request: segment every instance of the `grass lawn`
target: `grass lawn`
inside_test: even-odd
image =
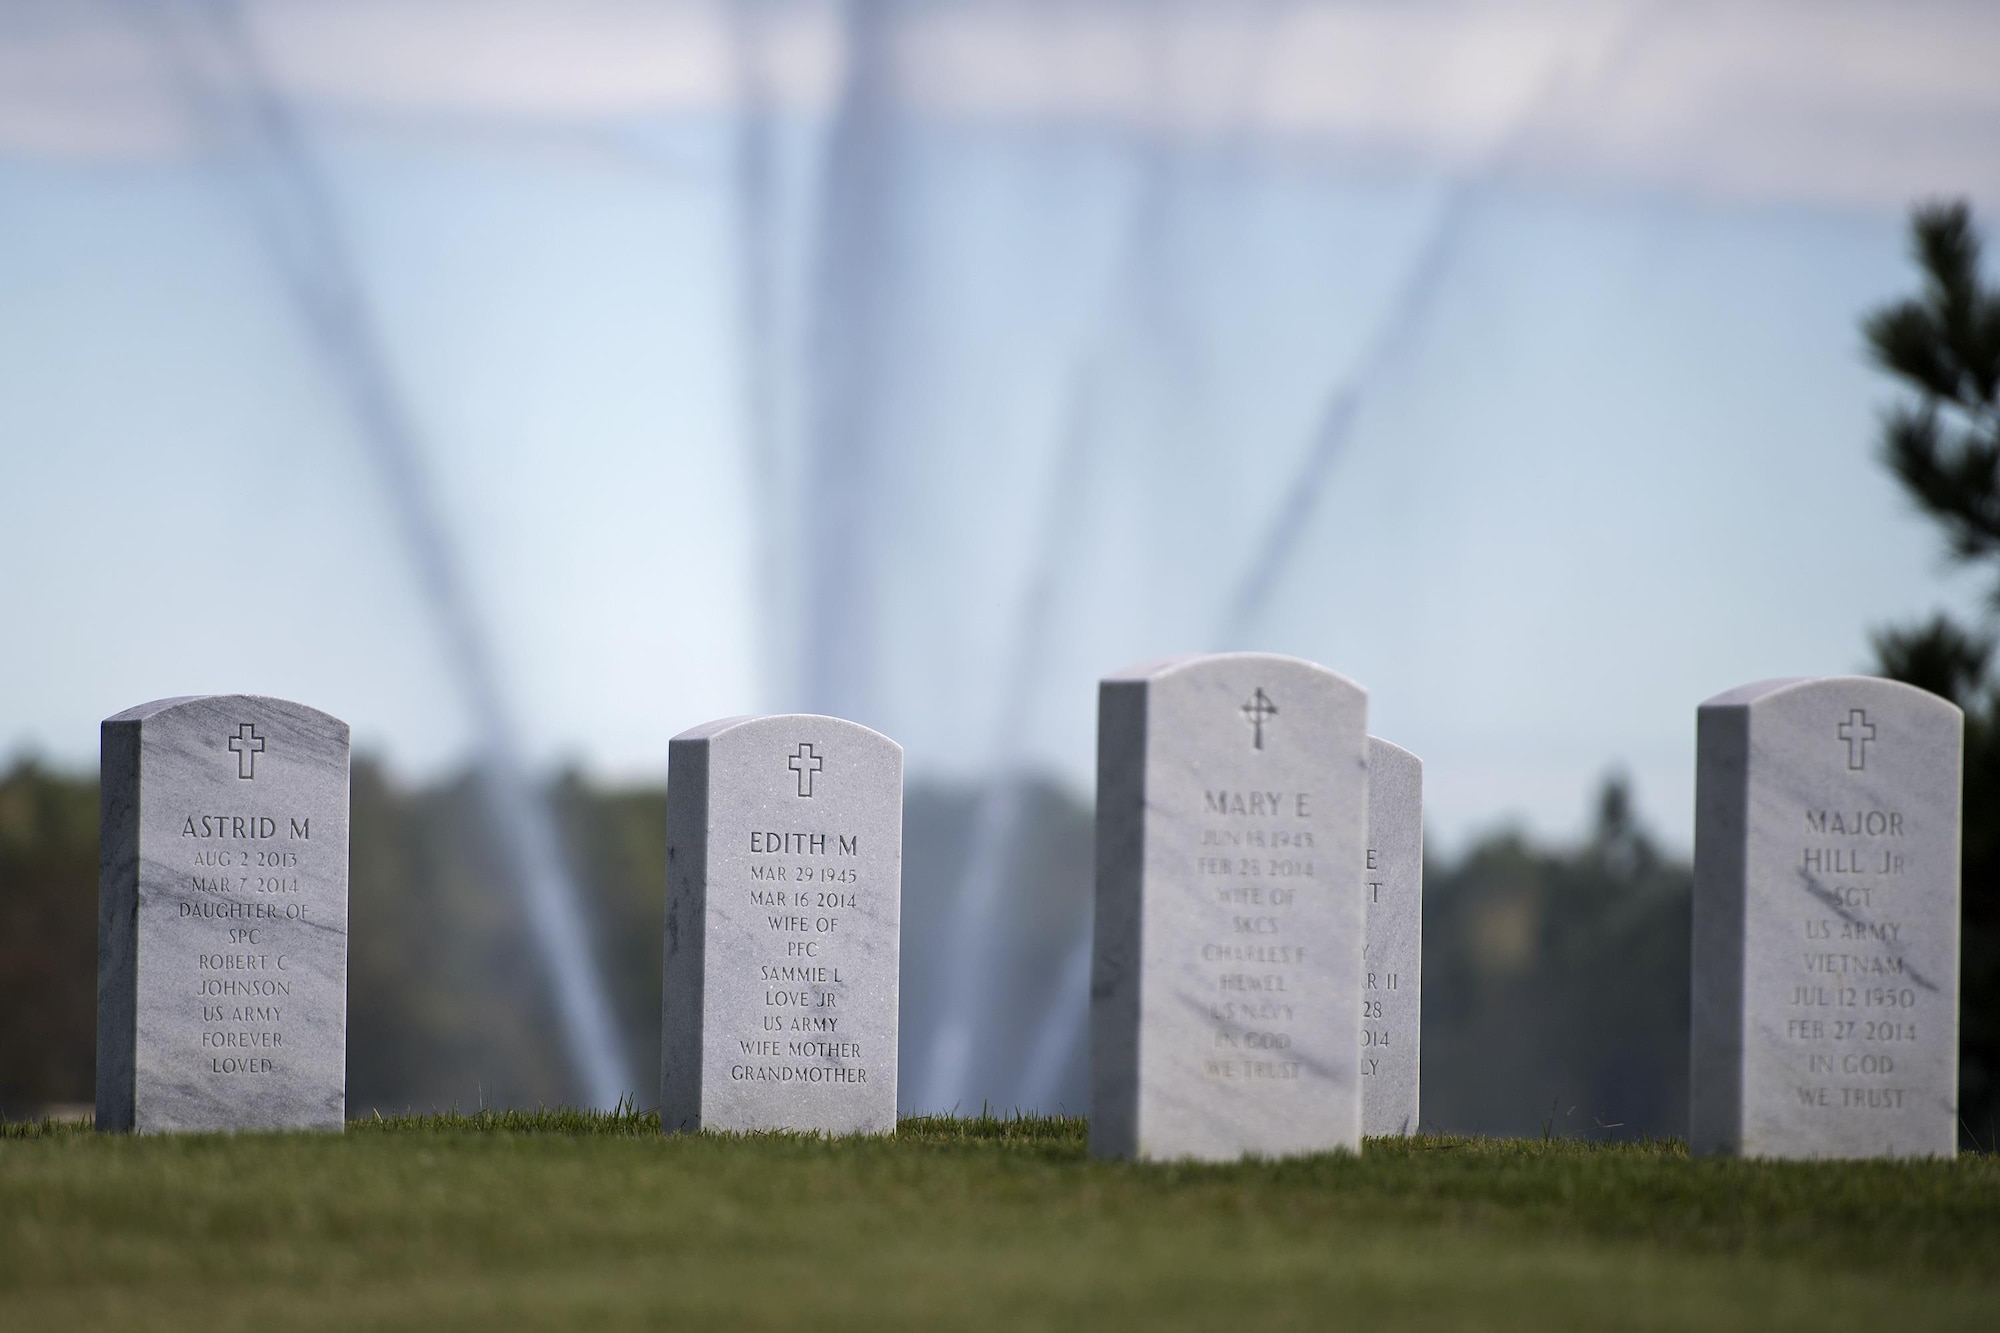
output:
[[[894,1138],[829,1141],[788,1136],[660,1138],[651,1117],[548,1113],[355,1122],[344,1136],[101,1138],[79,1128],[10,1125],[0,1132],[0,1329],[602,1328],[1155,1327],[1204,1329],[1493,1328],[2000,1329],[2000,1158],[1983,1154],[1948,1163],[1776,1164],[1688,1160],[1681,1147],[1443,1138],[1371,1141],[1363,1155],[1212,1167],[1090,1163],[1080,1120],[907,1120]]]

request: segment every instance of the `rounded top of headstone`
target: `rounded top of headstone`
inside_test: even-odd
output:
[[[793,729],[804,722],[823,734],[830,731],[842,732],[890,747],[899,755],[903,752],[901,745],[886,735],[851,720],[826,715],[798,713],[736,715],[713,720],[685,730],[672,738],[673,742],[707,741],[741,730]]]
[[[1412,752],[1380,737],[1370,734],[1368,738],[1371,747],[1378,747],[1382,750],[1387,751],[1390,757],[1410,762],[1421,768],[1422,760]]]
[[[1284,654],[1255,652],[1226,652],[1220,653],[1175,655],[1148,660],[1110,673],[1103,678],[1104,682],[1155,681],[1177,674],[1206,670],[1230,670],[1247,666],[1270,666],[1292,671],[1307,671],[1365,695],[1365,688],[1353,680],[1310,660]]]
[[[1961,710],[1949,700],[1915,686],[1883,677],[1858,675],[1773,678],[1749,683],[1716,695],[1700,704],[1700,709],[1746,708],[1782,699],[1793,699],[1810,694],[1834,694],[1843,699],[1872,696],[1907,707],[1943,709],[1960,716]]]
[[[251,694],[205,694],[162,698],[128,708],[103,720],[108,723],[156,720],[182,710],[212,711],[221,708],[250,707],[269,714],[281,714],[322,724],[335,731],[345,740],[349,730],[348,724],[336,716],[297,702],[277,697]]]

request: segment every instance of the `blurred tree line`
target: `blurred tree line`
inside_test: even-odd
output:
[[[1685,1124],[1688,867],[1660,853],[1633,820],[1625,786],[1606,785],[1593,831],[1579,847],[1542,847],[1513,832],[1482,840],[1449,866],[1431,862],[1426,897],[1425,1126],[1495,1133],[1672,1134]],[[354,764],[350,939],[349,1111],[553,1104],[577,1098],[548,989],[472,778],[402,788],[365,758]],[[95,782],[22,762],[0,779],[0,1110],[16,1116],[53,1103],[90,1103],[93,1093],[97,796]],[[984,945],[1001,955],[992,970],[1000,988],[980,1034],[985,1072],[996,1087],[1015,1086],[1037,1040],[1070,951],[1088,925],[1092,836],[1089,806],[1053,783],[1030,782],[1020,794],[1020,842],[1008,874],[1010,912]],[[656,1083],[666,793],[650,788],[607,790],[567,775],[550,788],[563,836],[589,895],[594,942],[627,1034],[642,1106]],[[903,991],[907,1070],[948,979],[948,903],[963,874],[979,796],[977,789],[914,786],[907,795]],[[1055,1097],[1061,1110],[1085,1108],[1087,1044],[1070,1040]]]
[[[483,804],[470,776],[426,788],[398,788],[379,765],[363,758],[352,771],[348,1071],[350,1112],[494,1104],[529,1105],[576,1100],[553,1008],[519,905],[495,856]],[[92,1102],[94,1074],[98,795],[96,782],[21,762],[0,779],[0,1113],[18,1115],[38,1106]],[[620,1013],[651,1017],[630,1031],[635,1065],[656,1071],[665,807],[663,791],[604,792],[565,776],[551,790],[567,841],[593,894],[598,949]]]
[[[380,763],[357,758],[352,771],[348,1075],[350,1112],[575,1102],[578,1096],[550,993],[473,776],[422,787],[397,786]],[[98,798],[96,781],[21,761],[0,778],[0,1115],[93,1101]],[[643,1106],[657,1086],[666,802],[664,788],[602,789],[568,774],[548,791],[586,903],[596,957],[605,974]],[[1035,1010],[1056,988],[1065,946],[1087,923],[1092,834],[1089,811],[1052,784],[1031,781],[1019,795],[1027,835],[1010,870],[1012,911],[986,944],[1000,955],[1001,1008],[1031,1015],[1028,1022],[995,1021],[983,1035],[997,1074],[1017,1073],[1033,1041]],[[920,947],[948,931],[947,896],[961,878],[978,796],[971,790],[915,787],[906,801],[903,997],[906,1010],[927,1014],[939,1005],[949,974],[940,950]],[[1085,1073],[1080,1046],[1065,1063],[1060,1098],[1080,1111]]]
[[[1614,775],[1601,788],[1591,829],[1579,846],[1549,847],[1509,831],[1476,842],[1457,862],[1441,865],[1427,854],[1424,912],[1422,1126],[1454,1132],[1623,1138],[1686,1134],[1692,871],[1687,861],[1665,855],[1634,817],[1628,784]]]
[[[40,1104],[89,1102],[93,1099],[96,995],[96,917],[99,808],[96,782],[53,774],[32,761],[22,761],[0,780],[0,1114]]]

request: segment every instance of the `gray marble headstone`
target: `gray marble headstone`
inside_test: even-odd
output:
[[[1956,1144],[1962,714],[1953,704],[1917,688],[1869,676],[1760,681],[1717,696],[1699,707],[1692,993],[1690,1146],[1696,1153],[1778,1157],[1949,1156]]]
[[[682,733],[670,742],[662,1059],[662,1123],[664,1130],[796,1130],[840,1134],[892,1132],[896,1122],[903,749],[891,739],[851,721],[815,715],[771,715],[723,719]]]
[[[283,699],[216,694],[158,700],[107,718],[101,729],[101,844],[96,1125],[105,1131],[340,1130],[344,1122],[349,850],[349,728],[337,718]]]
[[[1090,1147],[1097,1156],[1224,1160],[1359,1148],[1361,1127],[1360,1048],[1365,913],[1362,897],[1368,785],[1365,690],[1315,663],[1276,655],[1241,653],[1166,659],[1115,673],[1100,684],[1094,953],[1091,998]]]
[[[1412,1135],[1418,1131],[1421,1016],[1422,864],[1423,846],[1422,761],[1410,752],[1373,736],[1369,737],[1368,842],[1365,863],[1366,932],[1362,1003],[1361,1064],[1364,1135]]]

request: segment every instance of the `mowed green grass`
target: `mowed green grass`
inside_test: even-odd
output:
[[[894,1137],[826,1141],[792,1136],[659,1137],[651,1116],[453,1116],[352,1124],[347,1134],[110,1138],[75,1129],[10,1126],[0,1137],[0,1328],[808,1328],[1560,1329],[1564,1327],[1806,1329],[2000,1328],[2000,1159],[1985,1154],[1947,1163],[1788,1164],[1690,1161],[1680,1147],[1434,1138],[1370,1142],[1362,1155],[1214,1166],[1090,1162],[1080,1120],[908,1120]]]

